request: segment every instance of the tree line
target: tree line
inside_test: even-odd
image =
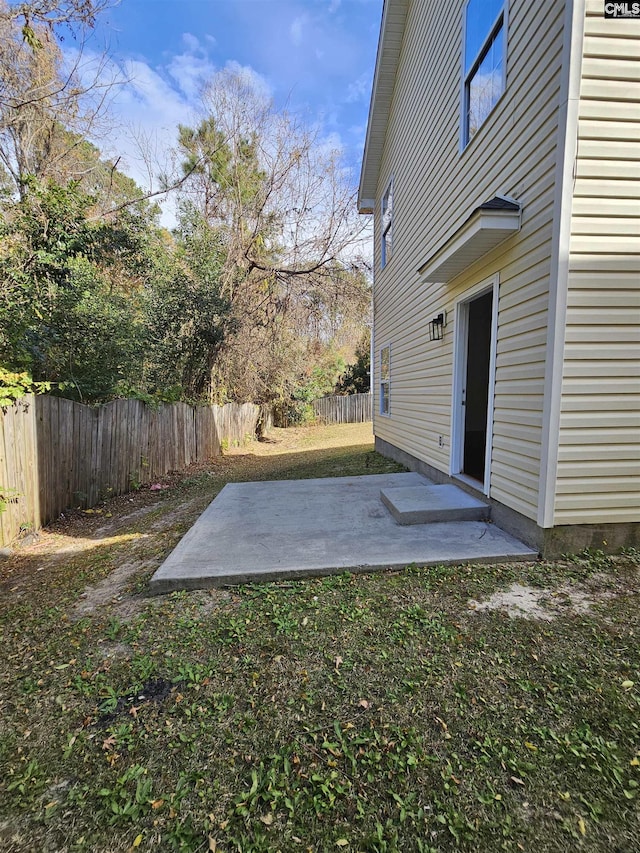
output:
[[[177,219],[174,229],[161,228],[157,195],[140,189],[93,141],[109,121],[108,105],[119,85],[106,74],[107,63],[98,63],[90,81],[78,61],[70,67],[59,40],[66,27],[80,46],[105,4],[92,0],[34,0],[22,4],[0,0],[0,368],[6,376],[26,375],[31,383],[50,383],[55,392],[90,403],[122,396],[207,402],[273,402],[293,408],[329,391],[345,372],[344,390],[356,390],[346,363],[356,352],[359,365],[369,350],[365,340],[370,298],[366,266],[361,257],[363,230],[339,153],[320,144],[316,134],[287,111],[279,110],[240,70],[217,71],[202,89],[199,122],[176,128],[175,173],[162,175],[163,191],[175,195]]]

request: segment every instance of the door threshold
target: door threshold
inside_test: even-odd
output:
[[[466,490],[484,498],[488,498],[484,491],[484,483],[468,475],[461,473],[459,473],[452,475],[452,479],[458,482],[459,485]]]

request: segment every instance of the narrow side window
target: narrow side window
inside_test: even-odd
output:
[[[381,225],[382,233],[381,256],[381,268],[383,268],[391,257],[393,240],[393,181],[390,182],[382,198],[381,207]]]
[[[380,414],[389,414],[390,408],[390,344],[380,349]]]

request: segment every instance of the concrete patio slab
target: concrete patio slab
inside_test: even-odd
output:
[[[452,484],[426,485],[420,485],[385,488],[380,491],[381,500],[387,507],[398,524],[404,525],[451,521],[488,520],[490,513],[489,505]]]
[[[344,571],[367,571],[405,567],[410,564],[429,565],[464,562],[485,562],[536,559],[537,553],[492,524],[482,521],[441,522],[422,525],[399,526],[380,500],[380,489],[428,485],[429,481],[416,472],[339,478],[228,484],[204,512],[153,576],[149,587],[156,593],[323,575]]]

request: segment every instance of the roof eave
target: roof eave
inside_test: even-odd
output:
[[[358,197],[358,209],[360,213],[372,213],[376,204],[371,203],[376,196],[385,133],[389,117],[393,90],[404,33],[408,6],[408,0],[384,0],[384,4],[380,32],[368,119],[366,138],[361,170]]]

